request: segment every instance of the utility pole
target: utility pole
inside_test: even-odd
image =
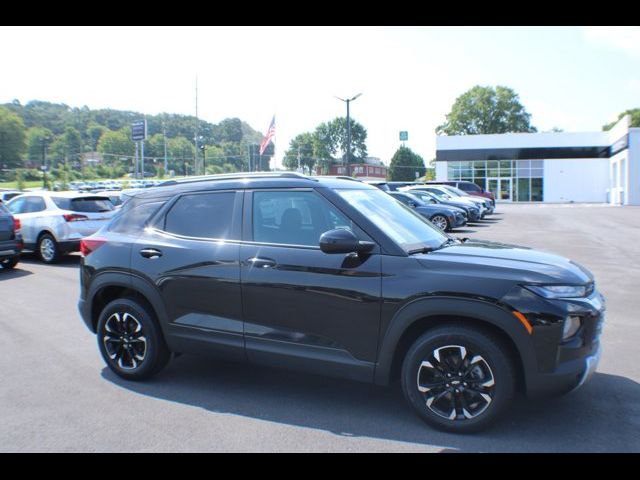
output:
[[[195,132],[194,136],[195,146],[195,159],[194,163],[195,173],[197,175],[199,171],[198,158],[198,81],[196,75],[195,90]]]
[[[167,146],[166,137],[166,128],[164,120],[163,120],[162,124],[163,128],[164,149],[164,172],[166,176],[168,172]]]
[[[43,183],[43,189],[47,191],[47,176],[46,172],[47,168],[46,155],[46,146],[47,148],[46,142],[48,141],[48,137],[43,137],[42,140],[42,161]]]

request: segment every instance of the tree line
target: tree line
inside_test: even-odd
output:
[[[60,171],[72,179],[81,178],[120,177],[132,170],[135,146],[131,138],[130,122],[146,117],[149,137],[145,143],[146,170],[157,175],[164,175],[165,146],[169,168],[179,174],[194,173],[195,143],[194,135],[196,120],[194,116],[172,114],[146,115],[137,112],[106,109],[73,108],[66,105],[34,100],[25,105],[15,100],[11,103],[0,105],[0,176],[7,180],[14,180],[18,168],[27,179],[40,176],[39,168],[46,162],[53,177]],[[268,158],[274,152],[271,144],[262,157],[258,155],[257,147],[263,135],[238,118],[228,118],[216,124],[197,119],[199,158],[206,157],[206,168],[209,173],[231,172],[246,169],[250,164],[255,168],[268,169]],[[96,152],[103,161],[96,164],[82,161],[83,155]]]

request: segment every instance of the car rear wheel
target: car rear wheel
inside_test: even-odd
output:
[[[19,258],[15,257],[13,258],[5,259],[0,261],[0,266],[3,268],[1,269],[10,270],[16,267],[19,261]]]
[[[499,418],[511,403],[515,390],[515,372],[510,358],[501,342],[482,330],[464,325],[440,326],[428,331],[416,340],[406,355],[402,368],[402,387],[406,399],[422,419],[437,429],[458,433],[476,432],[486,428]]]
[[[37,252],[40,258],[44,263],[51,264],[57,263],[59,260],[61,255],[59,247],[56,241],[51,234],[44,234],[39,239],[37,248]]]
[[[150,310],[139,301],[127,298],[113,300],[103,310],[98,321],[97,336],[98,345],[103,358],[110,369],[119,376],[128,380],[142,380],[153,376],[165,367],[170,358],[170,352],[165,342],[155,317]]]
[[[447,218],[443,215],[435,215],[431,218],[431,222],[437,227],[444,231],[449,231],[450,229],[450,224]]]

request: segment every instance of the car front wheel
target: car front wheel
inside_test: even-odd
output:
[[[448,219],[443,215],[435,215],[431,218],[431,222],[437,227],[443,231],[449,231],[451,227]]]
[[[110,369],[119,376],[128,380],[140,380],[148,378],[159,372],[168,362],[170,358],[170,352],[165,342],[154,315],[146,306],[134,299],[124,298],[112,301],[103,310],[99,318],[97,332],[98,345],[103,358]]]
[[[515,374],[511,360],[500,340],[476,328],[460,324],[438,327],[428,331],[416,340],[405,356],[402,368],[402,386],[405,397],[420,417],[430,425],[441,430],[459,433],[480,431],[492,424],[509,407],[515,391]]]

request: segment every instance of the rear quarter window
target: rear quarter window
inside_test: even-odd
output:
[[[165,203],[165,201],[158,201],[156,202],[144,203],[142,204],[134,202],[127,205],[115,216],[108,227],[108,231],[116,233],[124,233],[129,234],[141,231],[147,222]]]

